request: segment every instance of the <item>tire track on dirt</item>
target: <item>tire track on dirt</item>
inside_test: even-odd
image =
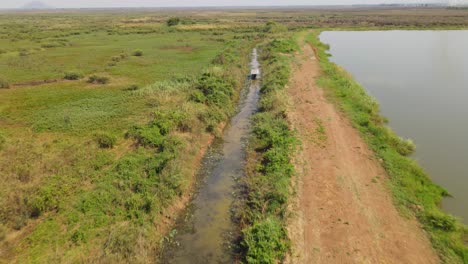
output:
[[[394,206],[387,184],[387,175],[381,164],[345,116],[334,107],[326,98],[323,90],[316,85],[316,80],[320,75],[320,68],[312,47],[302,42],[302,52],[296,56],[297,62],[288,91],[292,104],[288,113],[288,119],[302,141],[302,149],[296,162],[296,168],[299,175],[297,184],[298,195],[294,210],[296,214],[289,230],[293,245],[294,252],[290,263],[440,263],[426,235],[416,220],[403,218]]]

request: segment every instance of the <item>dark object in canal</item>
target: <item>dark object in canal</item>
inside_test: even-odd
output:
[[[251,80],[256,80],[260,73],[259,69],[252,69],[251,74],[250,76]]]

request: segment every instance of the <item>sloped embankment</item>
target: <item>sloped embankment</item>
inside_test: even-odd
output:
[[[246,263],[275,263],[284,259],[290,247],[289,239],[286,230],[287,208],[291,193],[291,181],[294,171],[291,160],[297,140],[290,129],[286,119],[287,100],[284,89],[289,81],[290,73],[290,54],[297,49],[296,43],[289,39],[274,39],[261,47],[261,59],[263,67],[263,73],[259,111],[253,118],[253,131],[249,146],[247,174],[244,183],[244,205],[239,217],[242,230],[242,249]]]

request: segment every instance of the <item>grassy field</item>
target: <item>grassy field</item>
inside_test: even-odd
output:
[[[273,263],[284,258],[290,248],[285,229],[285,210],[290,195],[289,181],[293,174],[289,161],[295,141],[284,119],[284,88],[289,77],[288,54],[298,49],[284,32],[318,27],[355,29],[400,28],[468,28],[468,14],[465,10],[445,9],[324,9],[292,8],[282,10],[266,9],[155,10],[151,9],[23,12],[0,12],[0,181],[0,263],[46,263],[69,262],[140,263],[153,262],[158,256],[158,250],[177,215],[174,204],[185,200],[191,192],[199,162],[204,150],[235,111],[235,106],[246,75],[251,48],[260,42],[265,72],[260,112],[254,119],[254,131],[250,146],[250,162],[244,186],[248,192],[244,198],[245,206],[238,216],[243,233],[242,249],[247,263]],[[427,221],[457,229],[450,236],[460,236],[460,227],[434,209],[435,215]],[[458,237],[449,255],[457,257],[464,252]],[[165,23],[172,17],[180,17],[180,25],[170,26]],[[444,191],[431,185],[434,193],[436,201]],[[440,243],[452,243],[441,235]],[[271,197],[275,203],[266,203]]]
[[[257,37],[247,28],[236,32],[223,30],[181,30],[167,27],[164,22],[127,27],[124,16],[111,14],[47,15],[0,15],[1,47],[7,47],[0,56],[0,79],[7,84],[0,91],[0,161],[2,185],[0,185],[0,231],[2,260],[14,260],[20,262],[83,262],[96,261],[119,262],[146,262],[156,257],[158,247],[165,234],[169,217],[175,218],[177,213],[165,210],[178,197],[186,195],[192,184],[201,151],[234,111],[239,90],[242,86],[252,41],[248,40]]]

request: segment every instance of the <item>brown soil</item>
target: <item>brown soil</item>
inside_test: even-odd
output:
[[[297,200],[292,209],[295,214],[289,229],[293,244],[293,255],[289,261],[293,263],[418,263],[428,264],[440,262],[425,233],[415,219],[402,218],[394,205],[387,182],[387,175],[381,164],[342,112],[338,111],[333,104],[327,101],[323,90],[316,85],[316,79],[320,74],[319,65],[311,45],[304,44],[302,53],[297,56],[297,63],[288,92],[292,102],[288,115],[291,124],[298,132],[302,145],[301,153],[297,155],[296,168],[300,176],[296,185],[298,192]]]
[[[50,80],[44,80],[32,81],[20,83],[12,84],[11,87],[12,88],[28,87],[33,86],[37,86],[46,84],[55,83],[62,81],[65,81],[63,80],[52,79]]]

